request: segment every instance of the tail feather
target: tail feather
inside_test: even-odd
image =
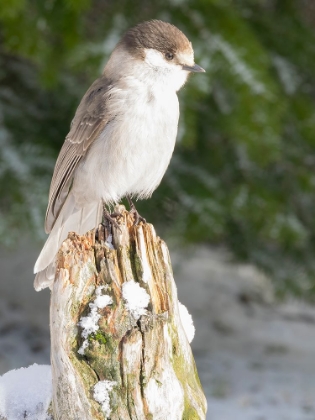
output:
[[[51,288],[55,277],[55,263],[53,262],[44,269],[36,274],[34,282],[34,287],[36,291],[39,291],[48,287]]]
[[[40,254],[35,264],[34,273],[38,273],[35,279],[34,286],[36,290],[40,290],[51,285],[54,275],[54,263],[56,255],[62,243],[67,237],[69,232],[73,231],[81,235],[96,227],[101,222],[102,206],[101,201],[98,203],[93,202],[79,209],[75,205],[75,201],[73,195],[70,193],[68,197]]]

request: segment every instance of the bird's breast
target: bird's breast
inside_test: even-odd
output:
[[[175,92],[144,88],[134,89],[130,92],[118,89],[112,94],[109,106],[110,113],[114,117],[105,127],[98,139],[94,142],[77,172],[74,188],[85,189],[86,201],[91,200],[93,196],[100,196],[107,202],[117,202],[126,194],[138,197],[149,197],[160,182],[167,168],[172,155],[176,139],[179,113],[178,99]]]

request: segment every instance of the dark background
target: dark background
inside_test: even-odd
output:
[[[287,292],[313,299],[315,282],[314,164],[315,160],[315,7],[313,1],[301,0],[177,0],[167,1],[18,0],[2,1],[0,9],[0,240],[7,245],[14,245],[24,231],[28,231],[41,244],[44,238],[43,221],[49,185],[56,157],[66,135],[79,100],[94,79],[99,76],[117,40],[128,27],[146,19],[159,18],[175,24],[186,33],[193,43],[197,62],[208,71],[205,75],[194,76],[180,93],[181,113],[177,148],[167,174],[152,199],[138,204],[139,210],[150,221],[159,226],[159,231],[179,244],[202,242],[227,246],[238,260],[253,262],[273,278],[280,297]]]

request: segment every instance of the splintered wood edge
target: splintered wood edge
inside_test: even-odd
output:
[[[58,268],[52,292],[51,312],[58,319],[51,319],[52,349],[52,366],[55,371],[54,399],[59,399],[62,407],[72,412],[79,411],[85,406],[85,420],[102,419],[96,402],[91,399],[90,385],[100,376],[95,372],[86,383],[79,371],[82,367],[77,354],[70,356],[73,349],[71,344],[77,333],[73,328],[77,325],[80,315],[90,301],[82,296],[93,296],[93,292],[101,280],[100,276],[103,269],[109,276],[117,302],[122,301],[121,290],[123,283],[134,277],[149,292],[151,300],[151,308],[148,312],[149,317],[163,316],[156,326],[164,324],[161,332],[168,349],[158,350],[164,367],[161,371],[154,373],[154,377],[164,378],[162,370],[167,366],[173,386],[165,388],[170,402],[174,392],[184,405],[184,419],[205,419],[206,401],[202,391],[191,350],[184,332],[179,315],[176,285],[174,281],[169,253],[166,244],[156,234],[154,227],[147,223],[134,226],[133,216],[125,210],[125,206],[115,206],[115,212],[122,214],[117,220],[119,228],[112,226],[112,249],[106,243],[107,238],[101,236],[100,240],[95,240],[95,230],[90,231],[83,237],[70,232],[68,238],[62,245],[58,255]],[[157,348],[153,341],[158,340],[157,333],[147,336],[144,347],[142,328],[148,328],[147,317],[142,317],[139,321],[140,331],[132,329],[133,322],[129,320],[130,326],[129,334],[123,337],[121,343],[121,369],[125,369],[125,380],[129,381],[136,366],[140,363],[146,363],[142,359],[144,352],[151,354],[150,340],[152,339],[152,350]],[[144,415],[138,419],[146,418],[157,403],[154,394],[160,390],[159,381],[148,376],[149,385],[143,388],[135,387],[128,381],[128,389],[134,389],[133,393],[128,396]],[[128,419],[122,407],[118,407],[117,418],[113,412],[112,420]],[[103,255],[113,259],[105,258],[107,266],[97,268],[97,260]],[[137,348],[139,352],[139,359],[134,359],[133,353]],[[86,396],[80,395],[84,387]],[[71,403],[69,407],[69,396],[72,392]],[[113,332],[117,327],[113,324]],[[187,381],[187,373],[191,377]],[[102,253],[97,257],[97,251]],[[113,319],[109,322],[118,322]],[[159,385],[156,389],[155,382]]]

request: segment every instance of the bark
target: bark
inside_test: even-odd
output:
[[[98,241],[94,239],[94,231],[82,237],[72,233],[63,244],[58,255],[58,267],[51,297],[51,356],[53,379],[53,411],[55,420],[89,420],[109,418],[113,420],[190,420],[205,419],[206,401],[201,387],[192,353],[179,316],[177,294],[168,250],[165,243],[157,236],[152,225],[148,224],[133,225],[133,217],[120,205],[117,209],[124,215],[119,221],[120,229],[114,227],[112,245],[104,240],[107,235],[100,228]],[[125,295],[124,283],[134,281],[140,286],[139,297],[148,294],[151,299],[140,317]],[[97,316],[96,330],[83,338],[82,319],[93,312]],[[100,383],[108,387],[105,393],[108,397],[104,403],[95,395],[95,385]],[[112,304],[95,306],[99,295],[111,296]],[[81,355],[77,352],[85,341],[87,346]]]

